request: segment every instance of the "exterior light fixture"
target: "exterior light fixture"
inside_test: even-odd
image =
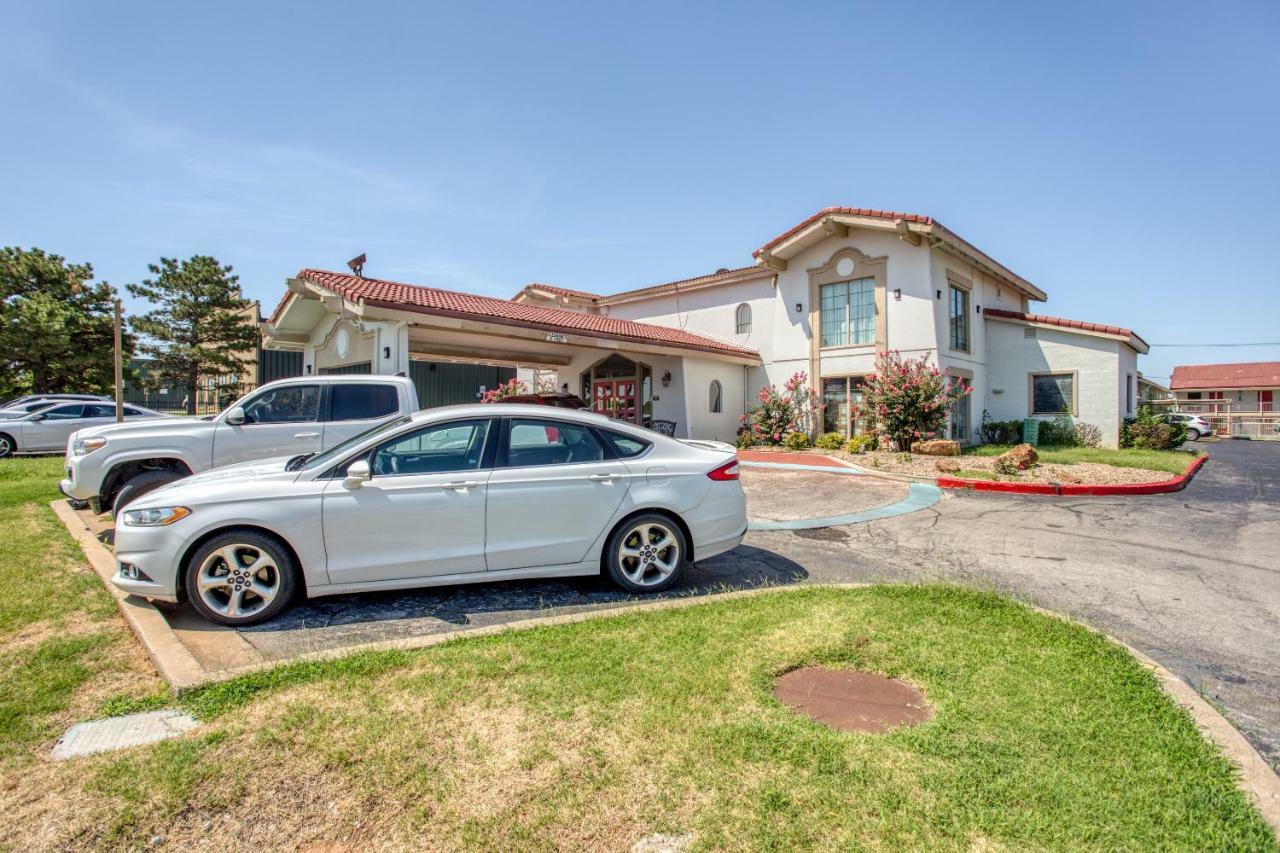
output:
[[[895,301],[901,301],[902,292],[900,288],[895,288],[894,293],[894,297]]]
[[[982,310],[980,305],[976,306],[975,305],[976,312],[977,314],[981,314]]]
[[[943,299],[942,298],[942,291],[937,289],[936,294],[936,298],[939,300]]]
[[[661,379],[662,386],[665,388],[670,386],[672,380],[672,376],[670,371],[665,371]]]
[[[383,346],[383,359],[389,359],[391,355],[391,351],[389,346]]]
[[[305,364],[305,375],[311,375],[314,367],[310,364]]]
[[[798,302],[797,302],[795,306],[796,311],[797,313],[801,313],[803,309],[802,308],[802,304]]]

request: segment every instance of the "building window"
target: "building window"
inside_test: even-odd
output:
[[[1126,374],[1126,414],[1131,415],[1134,413],[1134,378],[1132,374]]]
[[[722,413],[722,388],[721,383],[716,379],[711,382],[709,393],[709,409],[711,413]]]
[[[864,278],[853,281],[824,285],[820,288],[820,346],[825,347],[871,344],[874,340],[875,320],[875,278]]]
[[[860,434],[867,429],[867,420],[860,412],[863,396],[862,389],[865,378],[860,376],[851,377],[824,378],[821,383],[823,408],[823,431],[840,433],[847,436]]]
[[[951,284],[949,299],[949,314],[950,348],[956,351],[969,352],[969,291]]]
[[[743,303],[736,310],[736,334],[748,334],[751,332],[752,320],[751,308],[749,304]]]
[[[1074,385],[1075,379],[1074,373],[1061,373],[1057,374],[1031,374],[1032,403],[1031,414],[1036,415],[1074,414],[1075,409]]]

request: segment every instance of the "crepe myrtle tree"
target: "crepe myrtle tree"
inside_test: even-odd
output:
[[[883,444],[890,440],[898,450],[908,451],[914,441],[937,436],[945,424],[948,413],[955,403],[970,393],[970,389],[958,381],[941,373],[937,367],[929,364],[927,355],[905,360],[898,351],[888,351],[877,355],[875,374],[867,377],[863,386],[861,404],[853,408],[852,415],[874,423],[874,431]]]
[[[788,434],[795,433],[812,434],[822,407],[817,395],[809,388],[807,374],[802,371],[792,375],[780,389],[775,385],[762,386],[757,393],[758,404],[739,419],[743,426],[741,432],[752,439],[752,443],[768,445],[781,445]]]

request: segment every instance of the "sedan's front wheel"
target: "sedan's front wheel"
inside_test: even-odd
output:
[[[273,618],[287,606],[296,591],[298,570],[290,553],[275,538],[253,531],[228,531],[214,537],[199,548],[192,556],[185,569],[186,592],[192,606],[202,617],[219,624],[238,627],[256,624]]]
[[[606,564],[610,577],[617,585],[630,592],[655,592],[668,588],[677,581],[683,569],[688,549],[683,532],[669,517],[655,513],[640,515],[628,520],[611,535],[606,546]]]

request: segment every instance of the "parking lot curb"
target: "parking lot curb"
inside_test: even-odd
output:
[[[1022,483],[964,479],[952,477],[939,477],[936,482],[940,488],[985,492],[1058,496],[1101,496],[1150,495],[1176,492],[1185,488],[1208,460],[1208,454],[1202,454],[1192,461],[1182,474],[1169,480],[1144,483],[1104,485],[1041,483]]]
[[[81,549],[90,565],[114,600],[126,623],[136,636],[160,675],[178,692],[210,681],[210,675],[176,636],[164,615],[150,602],[127,594],[115,587],[110,581],[115,572],[116,566],[114,555],[82,521],[64,498],[51,502],[50,506]]]

